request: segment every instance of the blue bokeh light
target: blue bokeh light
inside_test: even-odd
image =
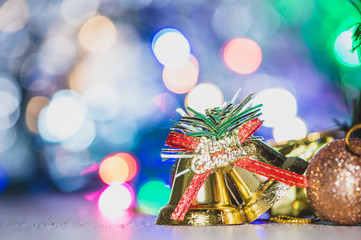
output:
[[[5,192],[5,190],[9,183],[9,179],[7,175],[7,174],[4,169],[0,166],[0,195],[4,190]]]

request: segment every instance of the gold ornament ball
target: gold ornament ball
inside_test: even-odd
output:
[[[308,183],[307,192],[311,205],[317,216],[326,221],[330,221],[337,224],[348,225],[361,224],[361,158],[359,153],[352,152],[346,144],[345,139],[339,139],[330,143],[321,149],[313,158],[307,170],[306,176]],[[361,148],[361,140],[355,139],[349,139],[351,147]]]

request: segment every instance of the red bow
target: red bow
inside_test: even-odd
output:
[[[272,179],[291,185],[303,187],[306,187],[306,179],[304,176],[263,163],[254,160],[247,157],[242,157],[232,164],[237,166]],[[180,200],[177,206],[171,216],[171,219],[176,220],[183,220],[186,213],[187,213],[190,206],[194,201],[200,189],[212,171],[207,171],[200,174],[195,174]],[[168,136],[166,142],[167,146],[188,152],[195,151],[200,142],[199,138],[191,137],[180,133],[172,132]],[[238,138],[241,143],[245,142],[263,123],[258,119],[254,119],[248,122],[247,122],[240,127]]]

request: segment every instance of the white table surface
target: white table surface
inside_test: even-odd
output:
[[[301,225],[271,223],[225,226],[197,227],[179,226],[158,226],[154,224],[155,216],[150,216],[137,213],[129,213],[129,217],[124,217],[120,222],[110,222],[103,219],[97,209],[96,201],[92,202],[87,200],[80,195],[52,194],[54,195],[22,196],[8,196],[0,195],[0,240],[11,239],[47,239],[51,240],[64,239],[125,239],[154,239],[161,240],[182,239],[187,240],[198,239],[262,239],[284,239],[295,240],[344,239],[357,240],[361,239],[361,226],[337,226],[321,224],[307,224]]]

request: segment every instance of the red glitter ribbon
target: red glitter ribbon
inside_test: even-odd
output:
[[[250,136],[260,128],[263,122],[258,119],[254,119],[250,121],[249,121],[242,125],[239,129],[239,134],[238,136],[240,143],[244,143]]]
[[[208,177],[212,171],[208,171],[202,174],[196,174],[192,179],[190,183],[184,193],[177,206],[171,216],[171,219],[176,220],[183,220],[185,215],[187,212],[190,206],[194,201],[200,189],[201,188]]]
[[[246,157],[240,159],[234,163],[237,166],[272,179],[291,185],[306,187],[306,180],[304,176],[263,163]],[[200,189],[212,171],[208,171],[201,174],[195,174],[193,178],[182,196],[177,206],[171,216],[171,219],[176,220],[183,220],[190,206],[194,201]],[[199,139],[179,133],[171,132],[167,138],[166,143],[167,146],[179,149],[185,151],[194,151],[197,147],[200,141]],[[248,122],[247,122],[240,127],[238,136],[240,143],[245,142],[254,132],[258,130],[262,123],[259,119],[254,119]]]
[[[165,145],[185,151],[194,151],[197,147],[200,141],[198,138],[188,136],[180,133],[172,132],[167,137]]]
[[[287,184],[289,185],[303,187],[307,187],[307,184],[306,177],[302,175],[298,174],[285,170],[254,160],[249,158],[243,158],[233,164],[237,166],[255,173]]]

